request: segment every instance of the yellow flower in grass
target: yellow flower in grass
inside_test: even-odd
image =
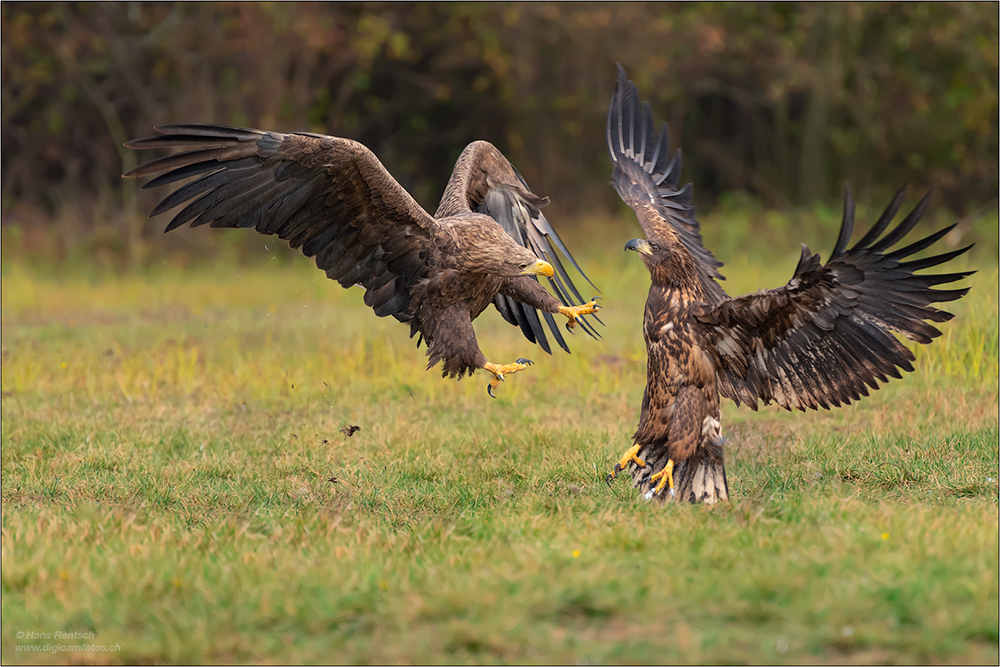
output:
[[[577,549],[572,552],[572,556],[573,558],[577,558],[579,557],[581,553],[580,550]]]

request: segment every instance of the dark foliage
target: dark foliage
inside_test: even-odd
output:
[[[864,192],[907,181],[916,186],[934,185],[952,211],[966,212],[995,200],[997,177],[997,5],[964,3],[894,4],[465,4],[129,3],[3,3],[2,13],[2,200],[5,212],[21,204],[58,216],[67,209],[88,211],[85,224],[109,222],[127,227],[141,208],[131,184],[121,184],[117,176],[136,165],[120,144],[162,122],[211,122],[278,130],[308,130],[355,138],[371,148],[424,206],[437,199],[461,147],[480,137],[498,145],[539,193],[552,195],[563,214],[615,206],[602,139],[606,101],[614,84],[614,60],[620,61],[670,123],[673,144],[685,148],[686,178],[699,183],[699,201],[709,203],[722,191],[744,189],[776,206],[835,198],[847,177]],[[129,237],[145,236],[152,228],[134,227]]]

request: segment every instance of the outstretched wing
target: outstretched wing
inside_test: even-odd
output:
[[[670,156],[669,129],[665,122],[657,136],[654,127],[653,116],[649,103],[641,100],[634,84],[629,80],[622,66],[618,64],[618,79],[608,112],[607,127],[608,148],[614,164],[612,182],[620,197],[634,210],[647,238],[672,238],[676,235],[694,260],[697,274],[707,299],[711,304],[725,299],[727,295],[716,281],[725,279],[718,270],[723,264],[704,247],[693,205],[691,183],[679,188],[682,161],[680,148]]]
[[[972,246],[922,259],[903,260],[930,246],[950,231],[953,225],[895,251],[887,251],[911,230],[926,209],[930,192],[900,224],[879,239],[901,205],[904,194],[902,187],[881,217],[856,245],[846,251],[853,229],[854,203],[849,186],[845,198],[843,223],[833,252],[825,266],[803,243],[802,256],[790,282],[783,287],[707,305],[697,317],[702,348],[716,360],[720,393],[756,410],[759,401],[802,410],[850,404],[892,377],[901,378],[900,370],[913,371],[914,354],[891,333],[896,331],[910,340],[925,344],[941,334],[930,322],[946,322],[954,315],[934,308],[930,304],[955,300],[966,294],[968,289],[933,290],[932,286],[954,282],[974,272],[920,275],[914,272],[944,263],[966,252]]]
[[[556,253],[556,248],[593,287],[591,282],[540,210],[550,201],[533,193],[525,181],[498,149],[488,142],[478,141],[469,145],[459,158],[436,215],[442,217],[468,211],[483,213],[495,219],[514,240],[554,267],[555,275],[547,280],[557,298],[565,305],[577,305],[585,302]],[[537,310],[506,295],[496,294],[493,303],[506,321],[520,328],[530,342],[537,343],[548,354],[551,350],[540,317],[544,319],[558,345],[568,352],[568,347],[552,314]],[[587,317],[579,317],[580,327],[594,338],[600,337]]]
[[[307,133],[286,134],[216,125],[188,124],[157,126],[158,136],[126,142],[127,147],[139,150],[180,146],[189,150],[147,163],[123,175],[130,178],[162,173],[142,187],[152,188],[199,176],[164,198],[152,211],[150,218],[190,201],[167,225],[166,232],[188,223],[193,227],[210,223],[212,227],[251,227],[263,234],[276,235],[315,260],[318,267],[346,288],[359,283],[367,290],[363,301],[380,316],[392,315],[401,321],[409,321],[410,287],[426,275],[434,258],[429,234],[436,223],[394,179],[369,149],[351,140]]]

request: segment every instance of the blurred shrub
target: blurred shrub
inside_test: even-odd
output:
[[[536,191],[553,196],[563,219],[573,212],[610,210],[619,204],[607,181],[610,168],[603,139],[606,108],[614,83],[614,60],[622,62],[660,119],[670,121],[672,137],[685,148],[686,178],[695,181],[698,204],[712,203],[725,191],[745,191],[772,207],[839,199],[844,180],[850,180],[859,196],[880,199],[900,181],[937,188],[949,209],[969,216],[995,205],[997,192],[998,28],[995,3],[704,4],[396,3],[385,4],[185,3],[2,3],[2,200],[5,221],[63,219],[67,242],[109,225],[129,248],[139,247],[152,228],[138,216],[153,200],[118,175],[135,164],[135,156],[120,146],[125,139],[149,134],[152,123],[215,122],[281,130],[308,130],[352,137],[370,146],[422,204],[433,209],[459,151],[472,139],[487,138],[505,151]]]

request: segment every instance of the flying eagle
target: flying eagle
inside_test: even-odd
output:
[[[166,226],[167,232],[183,225],[255,229],[262,234],[276,235],[315,260],[317,267],[346,288],[356,284],[366,289],[364,301],[379,317],[390,316],[410,325],[410,336],[427,345],[428,369],[443,360],[442,376],[459,378],[482,368],[493,375],[487,389],[491,397],[500,380],[533,364],[525,358],[506,365],[489,362],[478,346],[472,322],[491,304],[530,341],[551,352],[538,311],[562,349],[569,350],[552,315],[565,315],[570,332],[578,324],[593,337],[599,336],[584,317],[600,309],[593,298],[585,304],[553,249],[553,245],[578,269],[575,260],[540,210],[549,201],[532,193],[520,175],[493,144],[476,140],[462,151],[435,215],[431,217],[397,182],[367,147],[348,139],[309,133],[282,133],[207,124],[178,124],[154,127],[160,135],[126,142],[125,146],[137,150],[180,147],[188,150],[138,166],[122,176],[130,179],[164,172],[142,187],[152,188],[199,176],[166,197],[152,210],[150,218],[190,201]],[[539,285],[536,275],[546,276],[561,302]]]
[[[613,184],[621,198],[634,210],[647,238],[630,240],[624,248],[638,252],[650,273],[651,285],[645,308],[643,330],[648,352],[647,379],[635,441],[607,477],[608,483],[628,467],[635,485],[649,497],[711,503],[728,498],[720,423],[720,395],[756,410],[759,402],[803,410],[846,405],[879,388],[878,382],[901,377],[899,369],[912,372],[915,355],[892,334],[896,331],[912,341],[927,344],[941,332],[927,322],[946,322],[954,315],[931,307],[934,303],[958,300],[969,288],[934,290],[930,287],[960,280],[974,272],[917,275],[915,271],[940,265],[966,252],[970,246],[923,259],[907,259],[948,234],[953,225],[899,249],[889,250],[911,230],[927,208],[929,194],[889,233],[882,235],[902,204],[905,189],[900,189],[875,225],[850,249],[855,203],[847,186],[842,224],[833,252],[825,264],[805,246],[791,280],[785,286],[731,299],[719,285],[721,263],[704,247],[692,204],[691,184],[680,187],[680,149],[671,158],[667,125],[656,135],[650,105],[642,100],[619,64],[618,80],[608,114],[607,141],[614,165]]]

